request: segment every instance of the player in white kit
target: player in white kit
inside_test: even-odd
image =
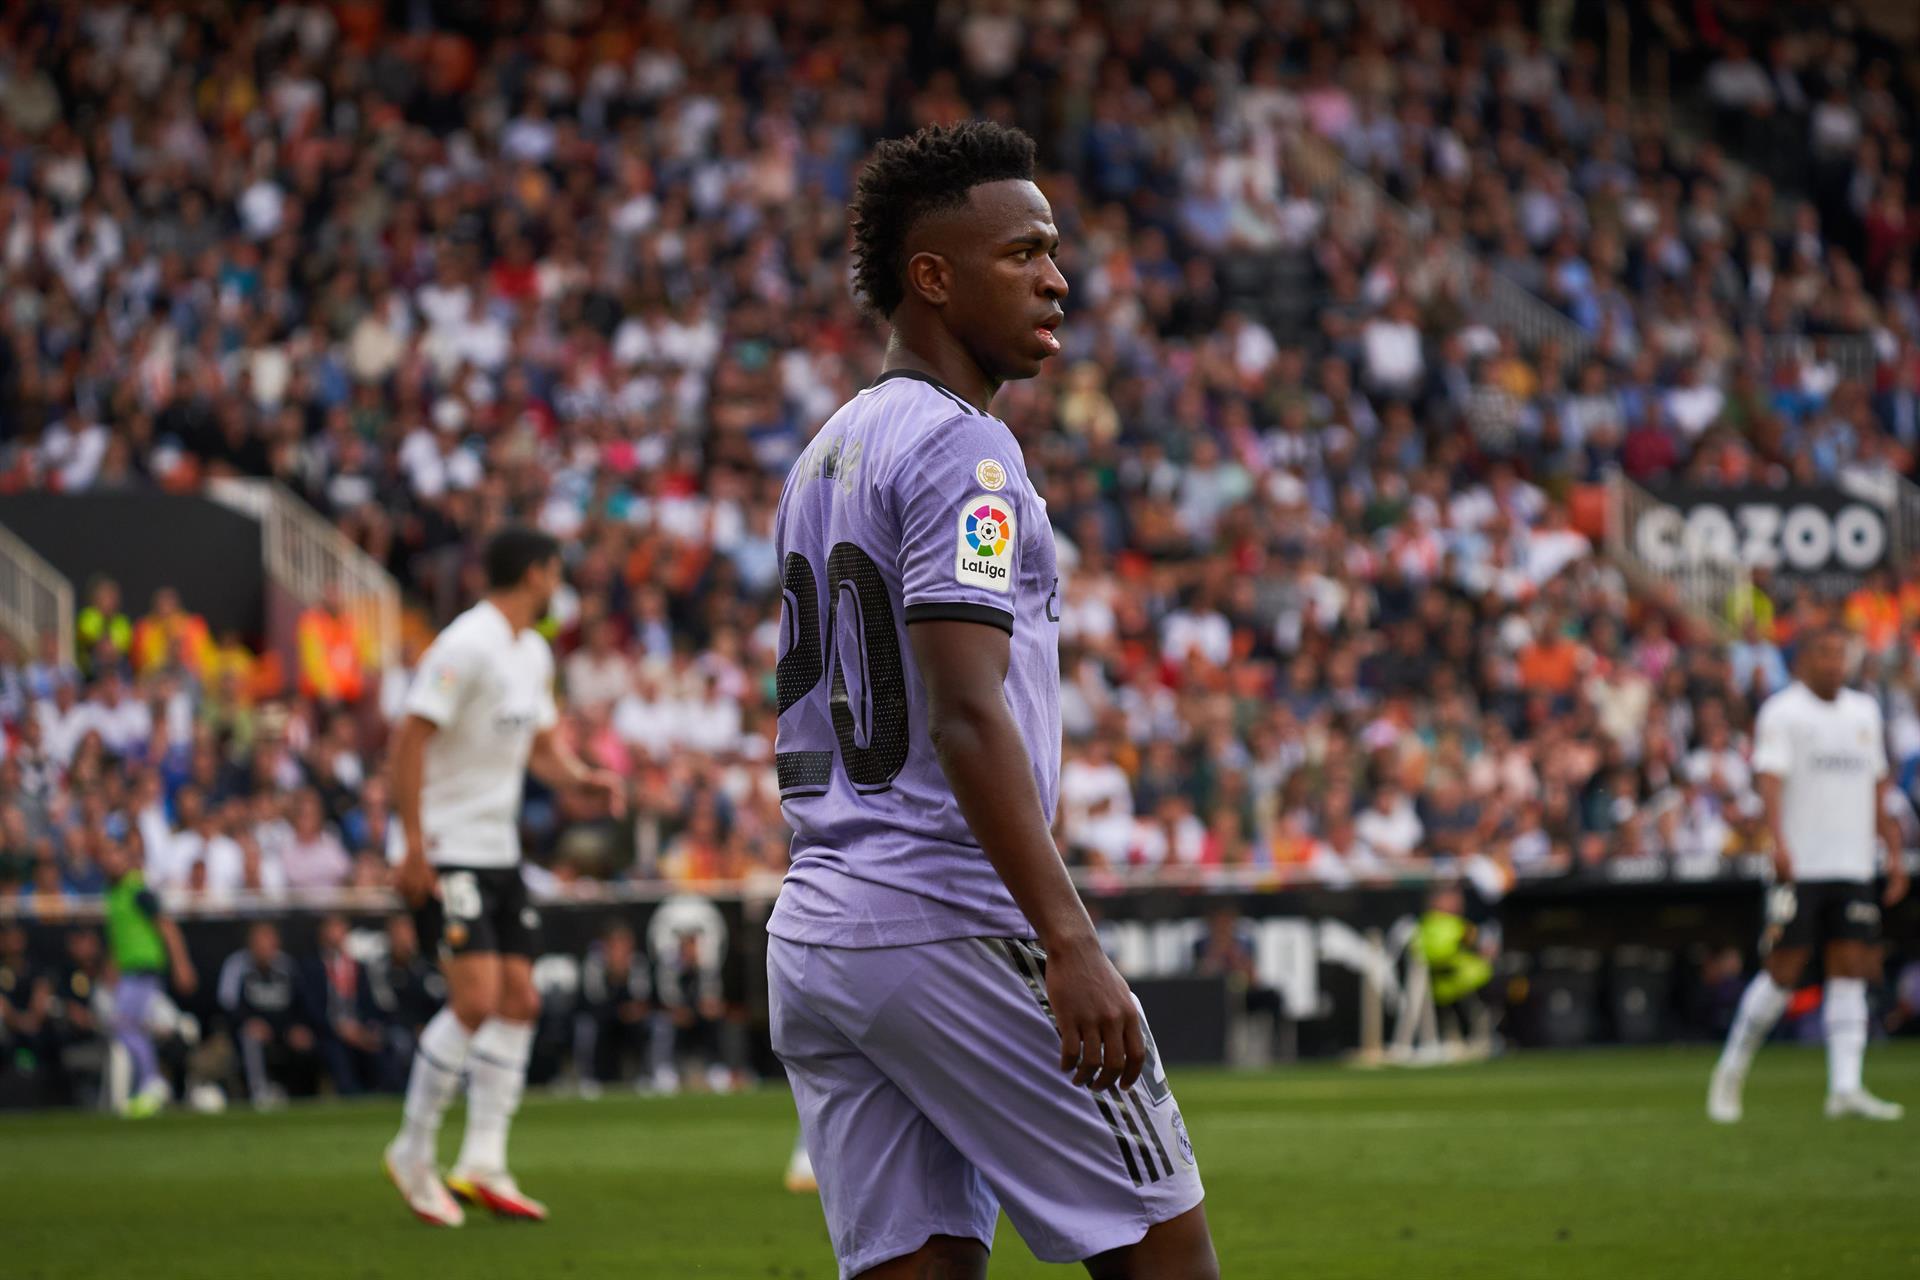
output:
[[[1763,968],[1746,989],[1710,1086],[1707,1114],[1718,1123],[1734,1123],[1742,1116],[1742,1085],[1755,1052],[1781,1016],[1816,946],[1824,944],[1824,1008],[1829,1074],[1826,1115],[1898,1120],[1904,1108],[1868,1094],[1861,1081],[1868,1026],[1866,981],[1876,973],[1881,904],[1893,906],[1908,892],[1898,827],[1887,811],[1888,776],[1881,713],[1872,697],[1844,686],[1848,660],[1848,635],[1831,626],[1809,636],[1801,661],[1801,679],[1767,700],[1758,713],[1752,762],[1774,844],[1775,883],[1769,892]],[[1888,853],[1884,898],[1875,897],[1876,830]]]
[[[544,1221],[546,1208],[520,1192],[506,1165],[507,1132],[522,1095],[540,1001],[531,978],[540,919],[522,881],[517,826],[524,776],[530,770],[549,786],[601,791],[616,814],[624,804],[624,784],[617,774],[587,767],[556,735],[552,653],[535,629],[562,577],[559,544],[538,530],[510,526],[493,536],[485,551],[488,595],[446,627],[424,654],[411,685],[392,749],[393,794],[399,819],[397,886],[413,910],[422,946],[437,947],[449,990],[448,1004],[423,1029],[412,1065],[401,1132],[385,1150],[385,1169],[416,1216],[432,1225],[460,1226],[464,1216],[455,1196],[505,1217]],[[468,1114],[462,1151],[444,1183],[436,1160],[437,1130],[464,1073],[468,1079]]]

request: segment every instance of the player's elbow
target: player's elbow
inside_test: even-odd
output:
[[[974,694],[965,694],[936,699],[929,708],[928,734],[936,753],[941,759],[964,758],[978,751],[991,735],[998,721],[1007,715],[1004,700]]]

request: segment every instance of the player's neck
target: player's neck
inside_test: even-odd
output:
[[[1837,698],[1842,686],[1835,686],[1824,690],[1808,682],[1806,686],[1816,698],[1826,702],[1834,702]]]
[[[909,370],[930,376],[984,414],[990,414],[989,406],[1000,384],[985,373],[974,359],[947,330],[934,323],[916,323],[914,319],[903,317],[894,327],[883,362],[882,371]]]
[[[489,592],[486,598],[508,621],[516,635],[532,626],[538,620],[534,615],[534,603],[517,593],[519,592]]]

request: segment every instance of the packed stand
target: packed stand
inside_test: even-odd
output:
[[[1816,203],[1775,222],[1777,193],[1598,95],[1598,48],[1575,31],[1527,28],[1509,8],[1466,35],[1389,4],[1329,17],[1330,6],[982,4],[947,26],[906,5],[896,27],[811,4],[769,10],[657,5],[629,25],[590,26],[592,7],[547,6],[523,29],[430,25],[437,6],[16,6],[2,22],[0,480],[15,488],[192,487],[215,473],[269,476],[295,489],[391,569],[432,624],[477,594],[479,542],[511,514],[536,519],[568,543],[570,585],[555,609],[568,731],[585,755],[631,779],[630,822],[588,821],[533,787],[526,822],[547,890],[588,893],[599,880],[776,878],[786,845],[769,767],[780,599],[770,522],[783,474],[815,428],[878,369],[883,333],[847,297],[845,198],[867,146],[925,122],[986,114],[1024,124],[1039,140],[1072,292],[1061,360],[997,400],[1048,502],[1062,550],[1063,848],[1091,871],[1225,866],[1257,879],[1373,880],[1434,859],[1471,858],[1493,878],[1658,855],[1712,860],[1760,839],[1745,746],[1756,699],[1785,680],[1794,635],[1823,604],[1777,588],[1733,647],[1628,586],[1595,552],[1581,504],[1608,467],[1719,484],[1911,466],[1920,431],[1920,315],[1911,238],[1870,264],[1843,253]],[[406,672],[372,673],[318,616],[286,673],[179,619],[180,603],[155,601],[151,618],[85,631],[81,670],[21,654],[0,675],[0,898],[46,903],[101,891],[103,852],[137,854],[169,903],[382,885],[389,814],[379,744]],[[1912,638],[1920,608],[1905,568],[1867,600],[1895,750],[1910,785],[1920,753]],[[1492,300],[1490,272],[1538,294],[1581,334],[1582,360],[1562,341],[1524,349]],[[1411,218],[1309,177],[1328,150],[1406,202]],[[1818,339],[1864,333],[1880,356],[1873,382],[1848,380]],[[1776,335],[1809,335],[1806,358],[1780,358]]]

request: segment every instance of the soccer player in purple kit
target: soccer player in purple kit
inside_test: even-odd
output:
[[[1034,145],[1021,131],[971,122],[880,144],[859,179],[851,210],[856,291],[893,328],[882,375],[827,421],[788,476],[775,527],[785,584],[776,767],[785,815],[794,832],[791,867],[768,927],[772,1038],[792,1084],[841,1276],[983,1278],[1000,1208],[1042,1261],[1082,1261],[1098,1280],[1215,1280],[1218,1274],[1193,1151],[1136,999],[1104,955],[1051,837],[1060,755],[1055,553],[1046,511],[1011,432],[988,408],[1002,382],[1034,376],[1054,353],[1068,285],[1053,261],[1059,234],[1033,177]]]

